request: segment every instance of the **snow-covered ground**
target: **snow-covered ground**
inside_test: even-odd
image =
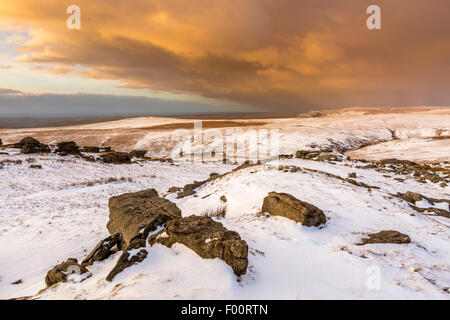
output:
[[[428,152],[416,152],[417,144],[409,143],[410,139],[450,136],[450,108],[436,108],[412,108],[407,112],[400,113],[388,110],[365,108],[352,108],[336,110],[321,117],[301,117],[293,118],[232,120],[232,122],[242,124],[241,128],[230,125],[230,121],[218,120],[208,120],[204,130],[203,145],[205,149],[212,150],[221,146],[224,139],[240,136],[252,138],[254,133],[259,137],[266,134],[270,137],[276,134],[279,142],[279,154],[292,154],[301,149],[309,149],[312,145],[325,146],[347,150],[358,148],[366,144],[391,140],[395,136],[406,143],[401,157],[414,156],[420,161],[421,154],[426,155],[426,161],[433,157],[432,151],[440,151],[439,159],[443,158],[450,145],[450,140],[442,141],[438,150],[432,145],[420,149]],[[4,143],[14,143],[26,136],[32,136],[47,144],[73,140],[80,146],[109,146],[118,151],[130,151],[134,149],[144,149],[149,150],[148,156],[168,156],[175,147],[183,141],[183,134],[189,126],[193,127],[194,119],[183,119],[148,117],[140,117],[102,123],[52,128],[0,129],[0,137]],[[369,157],[374,153],[368,149]],[[395,146],[386,148],[391,151]],[[177,127],[185,131],[176,131]],[[221,135],[218,140],[218,131]]]
[[[293,159],[280,160],[280,165],[312,169],[289,172],[279,171],[275,161],[233,172],[200,187],[195,195],[177,200],[176,194],[167,194],[168,188],[206,179],[214,172],[219,174],[231,171],[236,166],[219,163],[170,163],[146,161],[125,165],[117,165],[89,162],[72,156],[42,155],[20,155],[16,149],[3,149],[0,160],[21,160],[22,163],[4,163],[0,171],[0,253],[0,298],[31,297],[45,299],[311,299],[319,298],[360,299],[449,299],[450,277],[450,219],[432,214],[416,212],[404,201],[391,195],[411,191],[431,198],[450,199],[450,187],[437,183],[422,183],[410,176],[400,177],[370,169],[356,168],[367,164],[350,160],[334,163]],[[223,195],[227,198],[227,215],[221,221],[228,229],[237,231],[249,246],[249,267],[246,274],[238,279],[230,267],[220,260],[205,260],[183,245],[176,245],[169,249],[160,245],[152,247],[146,260],[122,272],[110,283],[104,279],[119,257],[119,253],[89,267],[92,276],[82,282],[67,282],[43,291],[46,272],[57,264],[71,257],[82,260],[100,240],[107,236],[108,200],[112,196],[141,190],[154,187],[159,194],[176,203],[184,216],[203,214],[224,204],[219,198]],[[365,144],[378,143],[346,153],[357,159],[397,158],[425,162],[449,162],[450,109],[437,108],[430,111],[416,110],[409,113],[380,113],[349,109],[317,118],[263,119],[264,125],[251,126],[256,120],[242,121],[244,129],[279,129],[279,154],[294,154],[297,150],[330,147],[344,151],[354,149]],[[149,155],[167,156],[178,142],[171,139],[172,130],[151,130],[152,126],[193,122],[187,119],[137,118],[105,123],[59,128],[0,130],[0,136],[4,143],[13,143],[30,134],[46,144],[75,139],[80,145],[109,145],[117,150],[150,149]],[[323,210],[329,220],[324,228],[308,228],[282,217],[260,215],[263,198],[271,191],[286,192]],[[395,229],[410,236],[411,244],[380,244],[356,245],[366,234]],[[370,189],[352,184],[324,173],[347,178],[349,173],[356,173],[356,180],[375,187]],[[205,149],[212,150],[221,140],[204,138]],[[41,165],[43,169],[31,169],[30,164]],[[420,202],[417,207],[429,207],[429,203]],[[445,202],[436,206],[444,210]]]
[[[88,268],[93,276],[80,283],[68,282],[42,292],[34,298],[54,299],[283,299],[343,298],[348,299],[393,299],[449,298],[450,272],[449,220],[443,217],[423,215],[412,210],[407,203],[389,195],[398,192],[415,191],[434,198],[450,198],[450,190],[433,183],[421,184],[410,178],[401,183],[372,170],[355,168],[359,163],[347,161],[335,164],[297,159],[282,160],[281,164],[329,172],[344,178],[351,172],[357,173],[357,180],[381,188],[369,190],[317,172],[283,172],[269,164],[251,167],[234,172],[201,187],[195,196],[177,199],[174,193],[166,197],[177,204],[185,216],[201,214],[222,204],[220,197],[225,194],[227,201],[227,216],[220,221],[228,228],[237,231],[250,247],[248,272],[238,280],[230,267],[220,260],[204,260],[182,244],[169,249],[158,244],[150,250],[146,261],[125,270],[110,283],[104,279],[118,259],[119,253]],[[23,164],[6,164],[0,171],[1,190],[0,221],[0,258],[0,298],[32,296],[45,287],[44,276],[50,268],[70,257],[82,260],[98,241],[107,236],[106,224],[108,217],[107,203],[110,196],[154,187],[164,196],[168,188],[207,178],[211,172],[224,173],[235,167],[221,164],[189,164],[173,165],[157,162],[126,165],[112,165],[88,162],[68,156],[65,162],[58,162],[62,157],[51,155],[32,156],[43,169],[30,169],[25,155],[8,155],[0,159],[22,159]],[[269,191],[287,192],[322,209],[329,219],[325,228],[307,228],[285,218],[259,215],[263,199]],[[365,234],[391,229],[408,234],[412,242],[408,244],[382,244],[356,245]],[[106,183],[99,182],[109,177],[133,179],[129,181]],[[379,276],[379,286],[370,283]],[[21,284],[10,284],[21,279]]]

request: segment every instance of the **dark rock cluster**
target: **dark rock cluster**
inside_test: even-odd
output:
[[[21,149],[21,153],[26,154],[43,153],[47,153],[51,152],[49,146],[41,143],[37,140],[31,137],[27,137],[22,139],[19,143],[12,145],[13,148],[17,148]]]

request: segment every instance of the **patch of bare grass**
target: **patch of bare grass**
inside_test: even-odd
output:
[[[221,205],[216,208],[212,208],[208,209],[202,213],[202,216],[213,218],[219,218],[217,219],[225,218],[227,209],[227,206],[225,205]]]

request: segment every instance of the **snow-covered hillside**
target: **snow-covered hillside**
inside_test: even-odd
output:
[[[343,151],[350,150],[366,145],[398,138],[400,142],[406,142],[401,147],[403,152],[397,152],[395,146],[384,148],[384,152],[390,151],[392,157],[407,158],[413,155],[417,161],[421,161],[421,155],[426,155],[424,161],[433,160],[434,151],[440,153],[436,155],[441,162],[450,148],[450,139],[439,142],[439,150],[434,146],[438,143],[427,138],[450,136],[450,108],[433,108],[412,108],[407,112],[368,108],[354,108],[335,110],[320,117],[305,117],[272,119],[220,120],[211,120],[203,121],[203,147],[209,150],[216,149],[222,145],[222,139],[216,139],[218,131],[224,140],[244,136],[251,138],[254,131],[258,135],[268,133],[269,136],[276,133],[279,141],[278,150],[280,154],[292,154],[301,149],[308,149],[312,146],[326,146]],[[130,151],[134,149],[142,149],[149,150],[148,155],[156,157],[168,156],[187,136],[173,134],[179,129],[191,135],[195,119],[184,119],[149,117],[140,117],[102,123],[52,128],[10,129],[0,129],[0,136],[4,143],[14,143],[26,136],[32,136],[47,144],[73,140],[80,146],[107,146],[119,151]],[[370,149],[359,151],[357,158],[364,159],[367,152],[367,157],[372,158],[374,152]],[[410,139],[421,139],[421,152],[416,152],[417,143],[410,143]]]
[[[450,199],[450,188],[436,183],[420,183],[411,176],[403,176],[403,181],[395,180],[398,176],[364,167],[365,163],[346,160],[335,163],[296,159],[281,159],[281,170],[273,163],[251,166],[234,172],[200,186],[195,195],[178,199],[175,193],[167,194],[168,189],[208,178],[211,173],[230,172],[235,166],[220,164],[167,163],[144,161],[128,165],[117,165],[89,162],[72,156],[62,157],[53,154],[27,156],[7,148],[8,155],[0,155],[0,160],[23,161],[4,163],[0,173],[0,242],[4,244],[0,248],[0,298],[28,297],[44,299],[312,299],[318,298],[371,299],[398,299],[449,298],[450,274],[449,218],[419,213],[393,194],[413,191],[433,198]],[[149,254],[146,260],[123,271],[110,283],[104,279],[119,257],[119,253],[89,267],[92,276],[82,282],[66,282],[42,291],[46,272],[55,265],[71,257],[81,261],[98,242],[107,236],[108,200],[110,196],[152,188],[181,208],[183,216],[199,215],[223,205],[222,196],[226,197],[227,214],[220,222],[227,228],[238,232],[249,245],[249,266],[246,274],[237,279],[230,267],[221,260],[203,259],[185,246],[177,244],[170,249],[161,245],[148,248]],[[286,218],[260,214],[263,198],[271,191],[286,192],[323,210],[328,219],[324,228],[307,228]],[[397,230],[410,236],[411,244],[379,244],[357,245],[366,234],[382,230]],[[350,173],[356,173],[356,180],[371,187],[358,186],[338,177],[347,178]],[[371,285],[374,276],[379,278],[379,285]],[[43,169],[31,169],[30,164],[41,165]]]

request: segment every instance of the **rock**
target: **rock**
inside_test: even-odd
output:
[[[17,280],[11,283],[11,285],[16,285],[21,284],[24,282],[22,281],[24,280],[20,279],[18,280]]]
[[[107,276],[106,279],[108,281],[113,281],[114,277],[125,269],[135,264],[142,262],[146,258],[148,254],[148,250],[141,248],[145,246],[145,239],[135,238],[130,244],[126,251],[120,256],[118,261],[114,267]]]
[[[67,275],[72,273],[81,274],[87,273],[89,271],[83,266],[79,266],[77,259],[71,258],[62,263],[56,266],[47,273],[45,280],[46,284],[48,287],[54,284],[61,282],[65,282],[67,278]]]
[[[121,235],[118,233],[114,233],[116,234],[111,235],[105,239],[99,242],[96,246],[88,255],[82,262],[82,266],[90,265],[96,261],[101,261],[107,258],[112,254],[121,249]],[[113,251],[114,247],[116,247],[116,251]]]
[[[408,191],[404,194],[399,194],[398,193],[399,197],[408,202],[414,204],[419,201],[420,201],[425,197],[420,194]]]
[[[368,234],[368,238],[363,238],[361,243],[358,243],[358,245],[363,245],[373,243],[386,243],[403,244],[407,244],[411,242],[411,241],[408,235],[403,234],[397,231],[389,230],[385,231],[381,231],[377,233],[372,234]]]
[[[157,191],[153,189],[149,189],[140,192],[124,194],[110,198],[109,203],[109,220],[107,227],[111,234],[120,233],[122,237],[122,247],[126,248],[133,238],[140,236],[146,238],[149,232],[156,230],[157,227],[162,225],[172,219],[181,218],[181,210],[173,203],[166,199],[159,197]]]
[[[31,137],[24,137],[19,143],[13,144],[12,148],[21,148],[26,145],[31,147],[35,147],[40,145],[40,142],[37,140]]]
[[[318,161],[326,161],[341,162],[342,160],[342,156],[332,153],[321,153],[317,158]]]
[[[300,150],[296,152],[296,158],[307,159],[311,159],[315,158],[319,156],[321,152],[317,151],[307,150]]]
[[[129,154],[124,152],[118,152],[110,151],[112,152],[107,152],[100,155],[100,158],[102,162],[107,163],[113,163],[117,164],[124,163],[131,163],[131,158]]]
[[[178,193],[177,196],[178,199],[181,198],[195,194],[195,189],[201,186],[207,182],[209,180],[204,180],[206,181],[195,181],[191,184],[188,184],[183,187],[183,190]]]
[[[173,186],[174,187],[170,187],[168,190],[168,193],[172,193],[180,191],[181,189],[182,188]]]
[[[130,158],[145,158],[145,156],[147,152],[147,150],[134,150],[129,153]]]
[[[286,193],[282,193],[270,192],[268,196],[264,200],[262,208],[262,212],[268,212],[272,215],[281,216],[285,217],[309,227],[312,226],[318,226],[326,223],[326,217],[320,209],[311,204],[297,199],[291,195]]]
[[[354,172],[348,174],[348,178],[356,179],[357,177],[356,173]]]
[[[225,203],[227,202],[227,197],[226,199],[225,195],[222,195],[220,198],[221,201]]]
[[[248,246],[246,242],[242,240],[237,232],[227,230],[222,224],[208,217],[196,216],[190,216],[190,217],[168,221],[164,230],[149,237],[149,242],[152,246],[157,243],[162,244],[170,248],[174,243],[180,243],[191,249],[203,258],[208,259],[218,258],[224,261],[232,268],[235,274],[239,276],[245,274],[248,264]]]
[[[77,146],[75,142],[71,141],[67,141],[69,142],[61,142],[57,144],[57,148],[54,152],[64,156],[67,155],[79,155],[80,153],[79,147]]]
[[[0,139],[0,145],[3,145],[2,139]]]
[[[44,153],[48,153],[50,152],[50,148],[47,145],[43,144],[38,145],[40,146],[34,147],[26,146],[26,145],[21,148],[21,153],[26,154]]]
[[[84,146],[81,151],[89,153],[98,153],[100,152],[100,148],[99,147],[85,146]]]
[[[49,146],[41,143],[37,140],[31,137],[27,137],[22,139],[19,143],[14,144],[12,147],[15,148],[19,148],[21,149],[21,153],[26,154],[43,153],[47,153],[51,152]]]
[[[34,169],[42,169],[42,165],[30,165],[29,168]]]
[[[379,161],[378,163],[383,164],[381,165],[386,165],[390,164],[397,165],[414,166],[418,164],[417,163],[407,160],[401,160],[394,158],[390,158],[392,159],[384,159]]]

